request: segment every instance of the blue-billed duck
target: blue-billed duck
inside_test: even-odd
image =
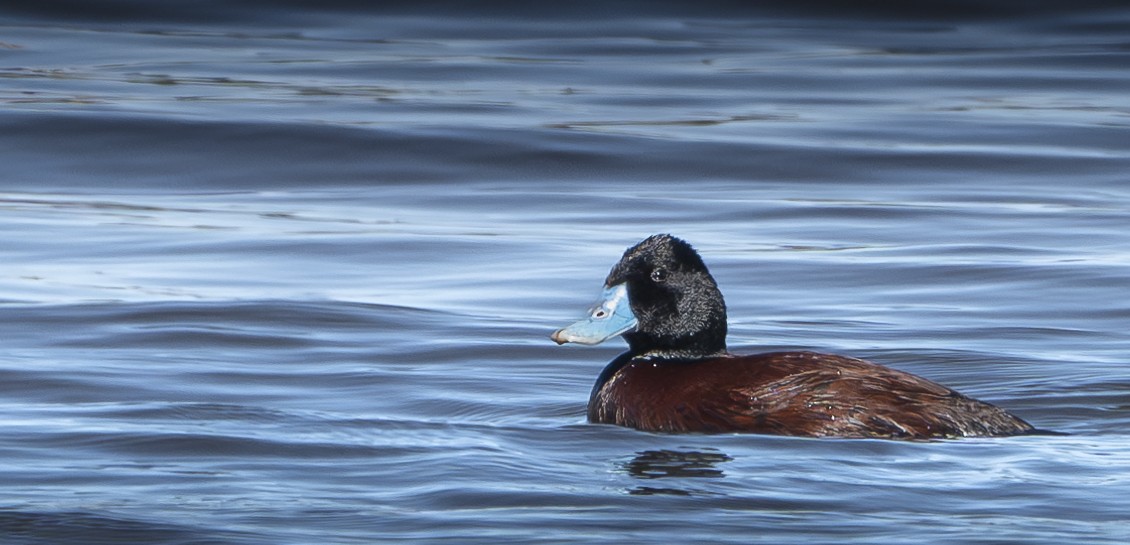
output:
[[[699,254],[685,241],[669,235],[653,235],[627,250],[605,280],[603,297],[586,318],[551,335],[557,343],[597,344],[620,334],[630,347],[602,371],[591,393],[588,406],[588,420],[658,432],[730,433],[740,432],[819,437],[915,439],[1017,435],[1035,432],[1031,424],[993,405],[969,397],[924,378],[856,358],[806,351],[786,351],[743,356],[730,353],[726,348],[727,314],[722,294]]]

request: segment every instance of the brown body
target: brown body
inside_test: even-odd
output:
[[[610,364],[592,392],[587,412],[590,422],[614,424],[648,431],[717,433],[738,432],[819,437],[823,436],[916,439],[973,436],[999,436],[1025,434],[1034,430],[1031,425],[993,405],[975,400],[931,381],[856,358],[809,352],[781,352],[743,356],[730,355],[696,360],[682,360],[621,357]]]

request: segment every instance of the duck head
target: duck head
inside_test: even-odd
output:
[[[622,335],[628,343],[632,354],[638,357],[681,358],[693,359],[720,355],[726,352],[725,339],[727,331],[725,303],[716,283],[698,253],[686,242],[670,235],[660,234],[651,236],[627,250],[605,280],[603,297],[586,318],[554,333],[551,338],[558,343],[597,344],[617,335]]]

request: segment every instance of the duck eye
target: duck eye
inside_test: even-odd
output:
[[[653,270],[651,274],[651,281],[658,283],[662,283],[666,281],[668,277],[668,272],[662,268],[658,268]]]

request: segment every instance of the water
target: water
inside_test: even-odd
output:
[[[170,2],[164,11],[144,2],[107,8],[12,8],[0,23],[0,310],[0,461],[0,542],[23,544],[277,544],[397,542],[718,543],[1125,543],[1130,537],[1130,336],[1130,148],[1130,11],[1124,9],[1025,9],[1003,2],[968,11],[838,13],[831,2],[804,10],[689,11],[667,4],[640,17],[639,6],[543,13],[526,6],[471,14],[458,4],[374,9],[334,1],[321,8]],[[580,315],[623,249],[655,231],[676,233],[698,246],[728,298],[734,352],[808,348],[861,356],[931,378],[1069,435],[919,443],[747,436],[658,435],[584,423],[585,401],[597,373],[622,347],[556,347],[547,335]]]

